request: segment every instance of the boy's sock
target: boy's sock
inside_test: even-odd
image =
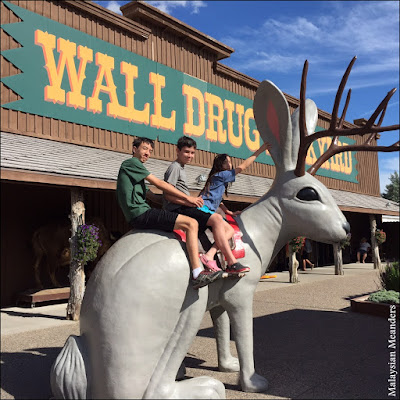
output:
[[[200,267],[198,267],[192,270],[192,274],[194,279],[198,279],[197,278],[201,272],[202,270],[202,268]]]

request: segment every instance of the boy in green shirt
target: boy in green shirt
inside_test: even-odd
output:
[[[203,203],[202,197],[192,197],[180,191],[166,182],[157,178],[147,170],[143,164],[148,160],[153,150],[154,144],[152,140],[147,138],[138,138],[134,140],[132,149],[133,157],[124,161],[121,165],[118,176],[117,185],[117,200],[127,221],[133,228],[142,229],[158,229],[171,232],[175,229],[186,231],[186,245],[192,270],[192,282],[194,288],[200,288],[222,277],[222,271],[212,272],[204,270],[199,258],[198,243],[198,222],[192,218],[170,211],[159,209],[152,209],[146,201],[146,190],[145,180],[164,192],[172,195],[184,200],[193,207],[201,207]]]

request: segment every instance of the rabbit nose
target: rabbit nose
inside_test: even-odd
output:
[[[344,231],[345,229],[346,234],[349,234],[350,232],[350,225],[347,221],[344,223],[343,222],[343,226],[342,224]]]

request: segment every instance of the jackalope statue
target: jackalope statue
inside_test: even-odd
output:
[[[272,82],[262,81],[254,98],[254,116],[262,139],[272,144],[270,152],[276,165],[276,178],[269,192],[248,208],[237,218],[245,246],[245,264],[252,267],[246,277],[222,279],[200,290],[194,290],[190,284],[190,270],[184,247],[173,235],[164,232],[132,230],[112,246],[98,265],[88,284],[81,309],[80,336],[70,336],[52,367],[51,384],[55,398],[81,399],[90,398],[225,398],[225,389],[222,383],[208,376],[176,381],[177,372],[198,330],[205,311],[210,310],[216,330],[219,370],[224,371],[240,371],[241,389],[247,392],[264,392],[268,386],[267,380],[255,372],[253,355],[252,306],[254,293],[260,277],[281,248],[293,237],[301,235],[325,243],[337,243],[346,237],[350,227],[326,187],[312,176],[323,162],[336,153],[355,150],[378,151],[393,151],[399,149],[399,142],[387,147],[374,146],[374,140],[379,132],[399,129],[399,126],[380,127],[389,100],[395,90],[391,90],[364,126],[351,129],[342,128],[350,96],[348,94],[342,117],[337,119],[339,103],[355,57],[343,77],[336,97],[329,129],[313,134],[318,118],[318,111],[314,102],[305,99],[307,60],[304,67],[301,86],[300,105],[291,118],[288,105],[284,95]],[[313,141],[324,136],[333,136],[332,146],[306,173],[305,160],[308,148]],[[365,143],[343,147],[338,147],[338,135],[369,135]],[[239,359],[232,357],[229,348],[229,322],[232,326]],[[378,125],[373,124],[381,113]]]

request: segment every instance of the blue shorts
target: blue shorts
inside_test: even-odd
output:
[[[198,207],[197,209],[206,213],[213,214],[216,212],[211,210],[205,205],[201,206],[203,207]]]

